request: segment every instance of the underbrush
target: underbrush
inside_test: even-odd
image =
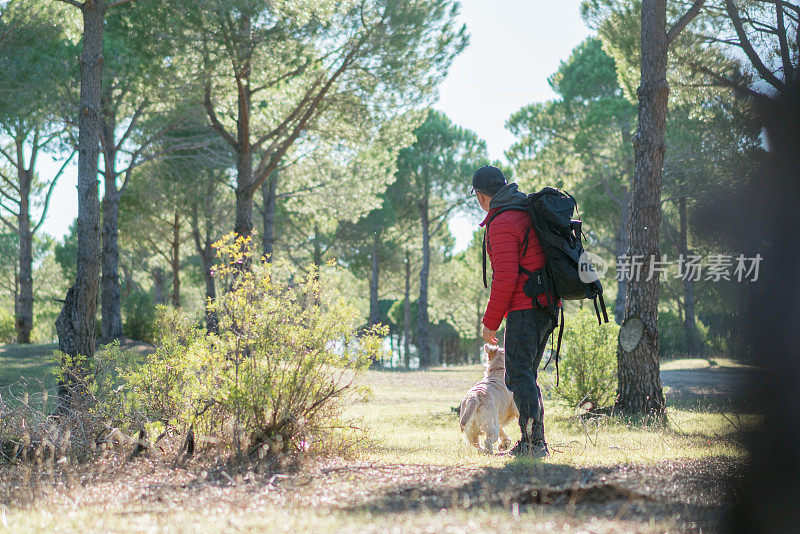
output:
[[[232,233],[216,244],[220,260],[214,271],[218,284],[229,289],[207,308],[216,315],[217,329],[207,332],[201,318],[178,310],[159,309],[156,350],[147,356],[111,344],[98,351],[91,362],[55,354],[62,365],[60,380],[63,388],[53,411],[47,398],[58,393],[44,389],[35,396],[0,396],[0,455],[1,461],[51,466],[86,461],[113,451],[131,457],[147,452],[173,456],[177,464],[196,454],[236,463],[276,464],[304,453],[345,449],[361,438],[360,430],[342,414],[346,405],[365,396],[366,388],[354,386],[354,380],[380,354],[383,331],[379,328],[357,333],[358,311],[335,292],[337,272],[332,266],[312,267],[304,274],[286,263],[254,260],[249,239],[236,238]],[[62,385],[71,380],[68,391]]]
[[[581,405],[596,407],[603,407],[613,403],[616,395],[617,381],[617,359],[616,348],[619,326],[612,322],[598,326],[594,315],[587,310],[580,310],[576,314],[568,316],[564,328],[563,342],[559,356],[557,382],[552,375],[542,373],[542,382],[552,395],[574,407]]]

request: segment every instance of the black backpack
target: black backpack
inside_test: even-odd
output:
[[[580,220],[572,218],[578,204],[571,194],[551,187],[546,187],[538,192],[528,195],[528,210],[531,220],[523,245],[523,257],[527,250],[530,231],[534,230],[546,257],[545,266],[541,269],[531,272],[520,265],[519,272],[528,277],[523,288],[525,294],[533,299],[534,308],[544,309],[551,317],[556,325],[560,325],[556,350],[545,365],[555,356],[558,382],[558,361],[564,326],[563,307],[558,306],[559,300],[572,300],[589,299],[593,301],[599,324],[608,321],[602,286],[582,246],[583,233]],[[505,207],[494,213],[487,223],[483,241],[483,285],[488,288],[486,276],[486,246],[489,224],[499,213],[519,207]],[[537,298],[544,294],[546,303],[542,305]],[[561,317],[560,323],[558,317],[559,309]]]

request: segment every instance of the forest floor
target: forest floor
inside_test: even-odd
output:
[[[369,440],[348,458],[308,459],[301,468],[278,474],[230,473],[196,462],[172,469],[170,458],[149,457],[126,461],[110,457],[101,463],[77,467],[57,476],[0,466],[0,530],[13,532],[90,530],[103,532],[294,531],[313,528],[316,532],[484,532],[488,531],[527,532],[719,532],[731,498],[727,487],[739,478],[745,459],[741,431],[757,419],[742,403],[744,378],[759,371],[724,359],[667,360],[661,367],[668,405],[666,424],[633,422],[607,417],[584,418],[548,395],[545,399],[547,436],[553,454],[542,462],[484,455],[465,444],[452,408],[457,406],[466,390],[483,375],[481,366],[439,368],[426,371],[368,371],[360,382],[373,390],[369,401],[353,406],[350,413],[369,434]],[[40,346],[38,367],[33,349],[0,346],[0,387],[8,384],[15,358],[27,359],[18,370],[46,377],[47,353],[53,348]],[[508,427],[511,438],[516,439],[519,430]]]

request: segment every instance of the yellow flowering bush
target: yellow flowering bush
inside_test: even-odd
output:
[[[132,367],[125,376],[131,410],[147,425],[195,432],[227,447],[236,455],[271,455],[322,446],[340,424],[341,411],[350,397],[364,393],[353,385],[358,374],[380,355],[382,331],[378,328],[358,334],[354,326],[362,319],[355,308],[336,293],[337,269],[332,265],[310,267],[305,273],[283,261],[270,262],[254,257],[250,240],[230,234],[215,244],[220,260],[214,274],[224,291],[215,302],[206,303],[217,319],[217,332],[206,331],[200,322],[179,311],[160,310],[157,349],[142,365]]]

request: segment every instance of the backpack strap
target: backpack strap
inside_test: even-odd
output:
[[[522,251],[520,257],[524,257],[526,254],[528,249],[530,233],[534,228],[533,224],[531,224],[528,228],[526,232],[525,237],[522,244]]]
[[[485,288],[488,288],[487,280],[486,257],[486,247],[488,228],[488,223],[487,227],[484,233],[482,243],[482,269],[483,283]]]
[[[598,307],[597,299],[595,298],[591,300],[593,300],[594,310],[595,310],[598,321],[598,325],[602,325],[600,314]]]
[[[598,297],[600,302],[600,306],[602,311],[603,317],[605,323],[608,323],[609,321],[602,293],[600,293]]]
[[[545,267],[546,276],[543,276],[543,281],[545,288],[547,302],[546,307],[551,308],[556,308],[559,298],[556,290],[552,273],[548,264],[546,262]],[[555,310],[553,315],[558,314]],[[555,317],[553,317],[554,321],[557,322]]]
[[[532,206],[533,195],[528,195],[528,206],[527,211],[531,219],[531,223],[526,232],[525,237],[523,241],[523,251],[521,256],[524,256],[527,252],[528,247],[529,243],[530,232],[534,230],[536,222],[535,217],[535,213]]]
[[[598,294],[593,300],[594,307],[598,321],[598,324],[602,326],[603,322],[608,323],[608,319],[607,312],[602,293]],[[602,310],[603,321],[601,321],[600,310],[598,310],[598,299],[599,301],[601,310]]]
[[[557,379],[556,388],[559,384],[559,362],[560,350],[564,329],[564,324],[563,305],[560,309],[561,318],[559,327],[559,331],[557,345],[555,358],[556,362]]]
[[[564,328],[564,324],[563,305],[560,309],[560,323],[558,320],[558,312],[556,312],[556,321],[559,325],[559,331],[557,343],[555,352],[552,351],[552,337],[551,340],[551,352],[550,356],[542,369],[546,369],[550,362],[555,357],[555,362],[557,374],[557,379],[556,388],[559,384],[559,358]]]

